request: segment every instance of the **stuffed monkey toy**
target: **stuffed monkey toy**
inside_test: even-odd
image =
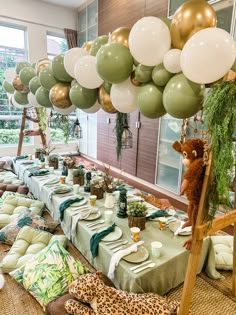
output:
[[[189,203],[187,210],[188,220],[183,226],[183,228],[192,225],[192,230],[193,232],[196,221],[198,209],[204,177],[205,169],[203,157],[204,153],[204,141],[198,138],[193,138],[188,140],[183,144],[177,141],[174,142],[172,146],[176,151],[182,154],[183,158],[183,163],[187,170],[183,177],[184,179],[181,186],[181,190],[180,195],[185,194],[188,199]],[[187,249],[191,249],[191,244],[192,238],[188,239],[184,245]]]

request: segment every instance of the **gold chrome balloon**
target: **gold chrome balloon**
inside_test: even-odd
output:
[[[106,91],[102,85],[99,89],[98,101],[101,106],[101,107],[105,112],[110,113],[116,113],[117,111],[114,107],[111,101],[110,96]]]
[[[57,107],[60,108],[67,108],[71,106],[72,104],[69,97],[70,85],[70,83],[56,83],[50,90],[49,94],[49,98],[52,104]]]
[[[23,84],[19,77],[19,75],[16,75],[16,76],[13,81],[12,84],[15,89],[16,90],[22,93],[28,93],[29,91],[29,87]]]
[[[127,47],[129,47],[128,42],[129,35],[130,31],[130,29],[126,27],[120,27],[113,31],[109,37],[109,41],[107,42],[114,42],[119,43]]]
[[[140,86],[142,83],[137,80],[135,76],[135,72],[134,70],[131,74],[130,78],[131,82],[134,86]]]
[[[175,48],[182,49],[185,44],[190,37],[194,34],[202,29],[210,27],[215,27],[217,22],[217,17],[213,7],[204,0],[188,0],[179,7],[175,13],[171,23],[170,29],[171,35],[172,46]]]
[[[82,45],[82,48],[88,52],[90,51],[93,41],[89,41],[85,43]]]

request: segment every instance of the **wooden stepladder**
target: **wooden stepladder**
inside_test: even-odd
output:
[[[22,149],[23,141],[24,136],[41,136],[42,144],[44,146],[46,146],[46,136],[40,127],[40,125],[38,129],[34,130],[25,130],[26,119],[27,120],[40,124],[39,123],[40,119],[39,118],[39,113],[37,108],[34,108],[34,115],[29,115],[28,112],[27,108],[24,108],[23,111],[22,115],[20,131],[19,136],[18,146],[17,151],[17,156],[20,156],[21,154]]]
[[[204,237],[211,235],[233,223],[234,223],[233,260],[232,290],[232,295],[236,297],[236,209],[229,211],[228,213],[216,218],[211,221],[207,221],[208,214],[208,210],[207,193],[210,182],[210,177],[212,169],[212,158],[210,152],[209,159],[205,174],[201,196],[196,224],[193,236],[193,240],[186,273],[180,307],[178,315],[189,315],[189,313],[192,297],[192,293],[195,283],[199,261]],[[235,195],[235,205],[236,203],[236,193]]]

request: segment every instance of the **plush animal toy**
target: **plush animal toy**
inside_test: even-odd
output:
[[[105,285],[101,278],[103,272],[97,271],[99,272],[82,275],[69,286],[69,291],[78,301],[71,299],[65,303],[65,309],[69,314],[80,315],[143,315],[141,314],[150,315],[176,315],[179,307],[179,302],[175,301],[168,302],[167,299],[156,294],[152,293],[136,294],[138,293],[130,293],[110,287]],[[87,303],[91,306],[86,306],[82,303]]]
[[[199,203],[201,195],[202,188],[205,170],[203,158],[204,152],[204,143],[202,139],[197,138],[193,138],[188,140],[183,144],[177,141],[172,145],[175,150],[183,155],[183,163],[187,170],[184,175],[184,179],[181,186],[181,190],[180,195],[185,194],[188,199],[189,203],[187,210],[188,216],[188,220],[183,226],[183,228],[192,225],[192,230],[193,232],[196,221]]]

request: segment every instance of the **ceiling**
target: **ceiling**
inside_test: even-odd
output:
[[[41,1],[52,4],[66,7],[71,8],[77,8],[83,4],[83,3],[87,1],[85,0],[41,0]]]

